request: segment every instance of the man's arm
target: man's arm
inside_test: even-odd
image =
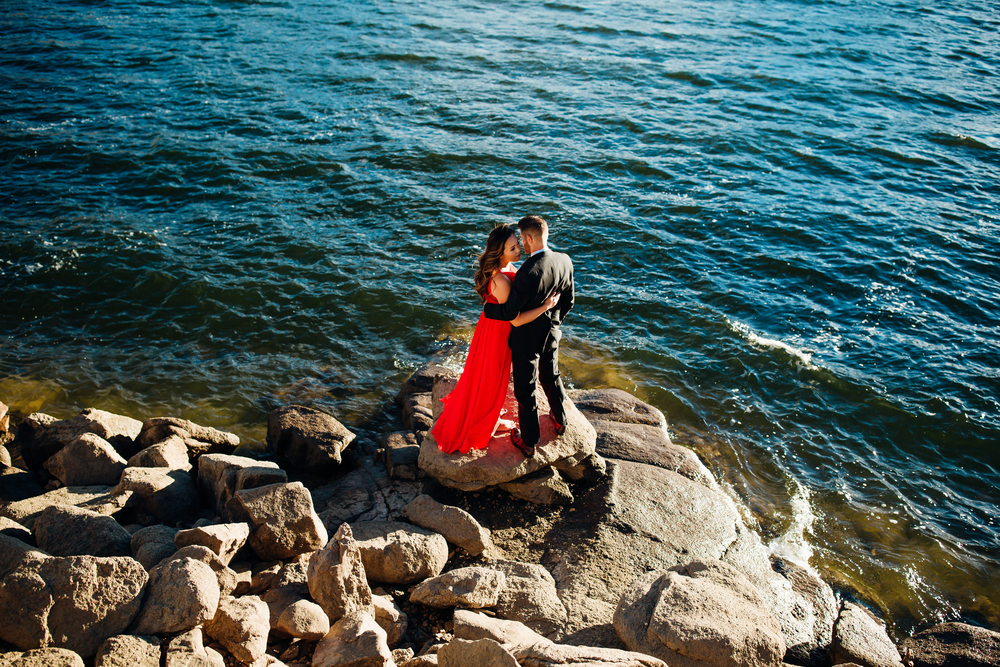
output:
[[[515,275],[515,279],[512,285],[505,304],[494,304],[488,302],[484,304],[484,313],[487,318],[497,320],[510,321],[516,318],[528,297],[528,293],[524,292],[524,280],[518,280],[519,276]]]

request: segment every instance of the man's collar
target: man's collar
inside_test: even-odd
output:
[[[548,250],[547,246],[545,246],[531,253],[532,257]]]

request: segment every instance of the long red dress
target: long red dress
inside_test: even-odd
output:
[[[466,453],[472,449],[483,449],[487,447],[500,418],[509,383],[511,368],[511,354],[508,344],[511,322],[488,319],[481,313],[475,329],[464,369],[453,391],[441,400],[445,405],[432,431],[438,446],[445,453]],[[498,303],[490,289],[487,295],[487,302]],[[505,275],[513,282],[515,271],[503,271]]]

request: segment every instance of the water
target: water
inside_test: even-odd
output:
[[[317,401],[368,438],[393,425],[392,395],[411,370],[469,333],[479,311],[471,283],[474,259],[491,225],[533,212],[550,219],[553,245],[575,258],[579,296],[566,327],[563,371],[574,386],[626,388],[666,412],[675,441],[692,445],[752,516],[774,552],[808,562],[839,589],[882,612],[896,637],[943,619],[1000,627],[998,502],[1000,254],[1000,43],[995,5],[974,0],[869,2],[692,2],[252,1],[7,0],[0,21],[0,398],[22,414],[38,409],[65,418],[90,405],[138,417],[173,415],[233,431],[259,445],[269,408],[290,401]]]

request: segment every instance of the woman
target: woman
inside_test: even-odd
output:
[[[466,453],[471,450],[486,448],[501,421],[500,416],[507,391],[511,368],[511,353],[507,343],[511,327],[529,323],[558,303],[558,295],[554,295],[542,306],[519,314],[513,321],[490,320],[481,314],[476,327],[462,374],[454,390],[443,399],[444,408],[431,432],[440,448],[445,453]],[[520,258],[521,248],[513,226],[503,224],[493,229],[479,258],[479,266],[474,279],[476,291],[485,302],[506,303],[515,273],[513,262]],[[505,422],[509,429],[513,422]]]

